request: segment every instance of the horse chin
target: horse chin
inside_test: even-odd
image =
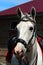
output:
[[[20,60],[24,59],[25,55],[21,52],[22,53],[16,54],[17,59],[22,59]]]

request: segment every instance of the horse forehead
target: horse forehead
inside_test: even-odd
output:
[[[30,21],[25,22],[21,21],[17,26],[30,26],[34,24]]]
[[[33,25],[34,24],[30,21],[26,21],[28,22],[21,22],[20,26],[25,27],[23,26],[28,27]]]
[[[23,21],[19,21],[21,22],[17,25],[17,28],[20,28],[25,27],[25,28],[29,26],[33,26],[32,22],[28,19],[30,18],[32,21],[32,17],[28,14],[26,13],[22,18],[24,19],[22,20],[27,20],[27,22]]]
[[[20,22],[17,26],[17,27],[19,30],[24,29],[26,30],[27,29],[32,26],[33,28],[33,26],[32,22],[28,21],[30,22]]]

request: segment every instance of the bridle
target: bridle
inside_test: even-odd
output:
[[[19,42],[23,44],[27,50],[27,52],[30,52],[30,50],[33,46],[35,42],[35,39],[33,44],[31,44],[31,42],[34,36],[34,33],[36,30],[35,26],[36,27],[35,25],[34,28],[33,33],[31,38],[28,42],[28,44],[26,44],[26,41],[17,37],[15,40],[16,45],[18,42]],[[30,21],[35,23],[34,19],[33,21],[29,16],[28,19],[29,20],[24,20],[25,17],[28,17],[26,16],[24,16],[24,17],[19,20],[19,21],[23,21],[24,22]],[[24,60],[25,65],[30,65],[29,64],[27,59],[27,64],[25,62]],[[36,57],[36,62],[37,60],[37,55]],[[20,65],[21,65],[21,64],[20,63]],[[32,65],[33,65],[33,64],[32,63]]]
[[[26,47],[28,51],[28,48],[27,48],[29,44],[29,48],[31,45],[31,47],[35,44],[30,45],[32,44],[30,44],[34,36],[34,32],[36,31],[36,25],[34,25],[34,28],[33,33],[31,38],[28,42],[28,44],[26,44],[26,41],[17,37],[15,40],[16,45],[18,42],[22,43],[25,47],[25,49]],[[30,21],[35,23],[35,21],[28,16],[27,15],[23,17],[18,21],[22,21],[25,22]],[[24,18],[27,18],[27,20],[24,20]]]

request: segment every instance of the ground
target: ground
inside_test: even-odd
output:
[[[0,48],[0,65],[5,65],[6,62],[5,57],[5,53],[6,55],[7,48]]]

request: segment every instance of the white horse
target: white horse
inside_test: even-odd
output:
[[[9,65],[42,65],[42,56],[41,51],[39,45],[37,41],[37,39],[35,35],[37,34],[35,34],[36,32],[36,23],[35,19],[36,15],[36,12],[34,7],[33,6],[30,12],[30,13],[31,14],[23,13],[19,7],[18,9],[18,14],[20,17],[20,21],[17,25],[16,27],[19,33],[18,34],[18,38],[16,39],[16,43],[17,43],[14,49],[14,51],[15,55],[14,53],[11,60],[11,64]],[[7,64],[9,64],[8,62]]]

